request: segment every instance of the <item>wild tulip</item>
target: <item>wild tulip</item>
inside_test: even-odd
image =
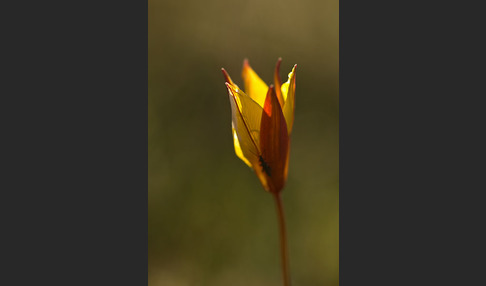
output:
[[[279,225],[283,280],[285,286],[290,286],[289,264],[283,207],[280,193],[285,185],[287,178],[289,161],[290,141],[294,118],[295,100],[295,76],[296,64],[289,74],[287,82],[282,84],[279,74],[281,58],[279,58],[275,67],[274,80],[274,85],[267,86],[249,65],[248,60],[244,59],[242,75],[246,93],[241,90],[231,79],[226,70],[222,69],[228,91],[232,113],[232,130],[235,152],[238,157],[254,170],[265,190],[273,194],[276,203]]]
[[[232,110],[232,130],[236,155],[254,170],[265,190],[274,193],[280,192],[283,188],[287,179],[290,145],[290,137],[293,125],[294,117],[295,89],[295,65],[288,76],[288,81],[282,84],[279,75],[281,59],[279,59],[275,68],[274,80],[275,84],[268,87],[252,69],[247,60],[244,61],[242,75],[246,93],[241,90],[231,79],[227,72],[222,69],[225,78]]]

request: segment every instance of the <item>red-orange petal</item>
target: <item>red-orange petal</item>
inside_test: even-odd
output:
[[[260,133],[260,141],[261,153],[260,164],[264,172],[268,178],[270,191],[276,193],[282,190],[286,182],[289,150],[289,137],[286,122],[274,88],[271,84],[267,93],[262,114]]]
[[[282,84],[279,72],[280,66],[282,59],[280,56],[276,64],[274,75],[275,90],[277,98],[279,102],[282,109],[283,109],[284,103],[284,101],[281,90],[281,86]]]
[[[233,85],[235,85],[233,81],[232,80],[229,75],[224,68],[220,69],[222,70],[223,75],[225,79],[225,82],[229,83]]]

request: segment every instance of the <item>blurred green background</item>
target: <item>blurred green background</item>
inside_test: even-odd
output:
[[[234,154],[230,105],[221,70],[223,66],[242,88],[241,70],[243,59],[248,58],[252,67],[268,85],[273,82],[273,70],[278,57],[282,57],[281,76],[284,82],[293,65],[297,63],[295,120],[291,143],[289,175],[283,194],[289,244],[291,277],[294,285],[339,285],[339,191],[338,52],[338,0],[226,1],[219,0],[199,1],[194,0],[182,1],[148,0],[148,103],[148,163],[148,221],[149,285],[225,285],[282,285],[281,276],[277,216],[272,196],[264,191],[255,174]]]

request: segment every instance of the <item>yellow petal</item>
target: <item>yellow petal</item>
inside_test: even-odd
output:
[[[260,153],[259,147],[260,135],[260,126],[263,109],[254,101],[237,87],[227,82],[226,85],[228,90],[232,112],[232,125],[238,140],[238,147],[246,161],[242,159],[246,163],[254,167],[258,165]],[[238,154],[236,143],[235,144],[235,150],[240,158],[241,158]]]
[[[268,88],[267,84],[256,74],[250,66],[247,59],[245,59],[243,65],[242,77],[243,77],[245,89],[246,94],[250,97],[256,102],[257,102],[259,106],[263,108]]]
[[[232,125],[232,131],[233,135],[235,152],[237,156],[251,168],[253,168],[251,163],[245,158],[239,142],[239,140],[236,131]]]
[[[284,101],[283,113],[286,121],[287,125],[288,134],[290,135],[292,130],[294,118],[295,100],[295,70],[297,65],[294,65],[292,70],[288,76],[288,81],[281,85],[281,90]]]

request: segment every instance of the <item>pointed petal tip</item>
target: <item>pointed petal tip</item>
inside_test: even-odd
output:
[[[221,68],[221,70],[225,79],[226,84],[227,83],[231,83],[232,81],[229,75],[224,68]]]
[[[249,66],[249,62],[248,58],[244,58],[243,63],[244,66]]]
[[[275,69],[276,74],[278,74],[282,60],[282,59],[283,58],[279,57],[276,64]]]
[[[292,73],[294,73],[294,75],[297,67],[297,64],[295,64],[292,69],[291,72]]]
[[[243,72],[242,76],[245,77],[245,73],[251,70],[252,69],[249,63],[249,61],[246,57],[243,62],[242,74]]]

